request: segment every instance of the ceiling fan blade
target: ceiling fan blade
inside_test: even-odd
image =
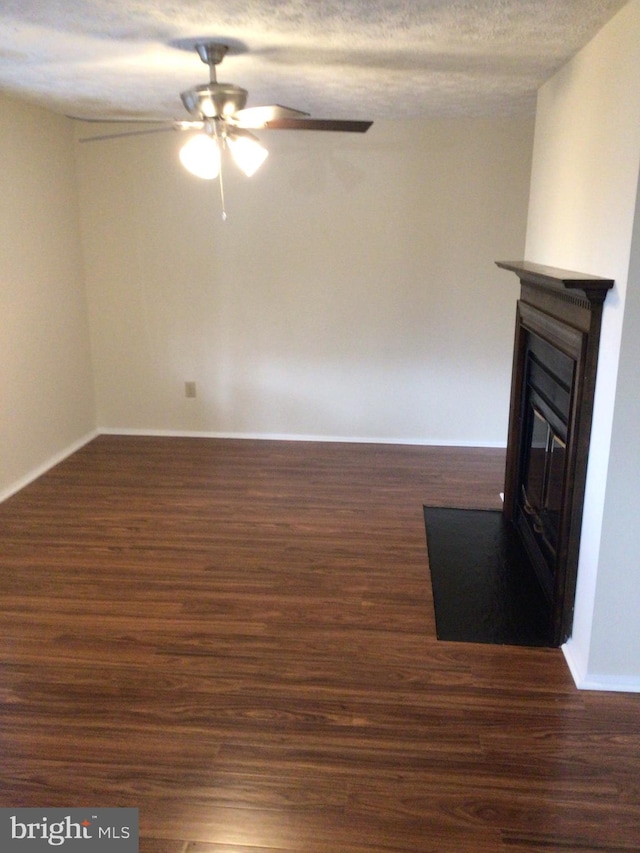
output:
[[[128,131],[120,133],[113,133],[80,138],[78,141],[82,143],[86,142],[99,141],[110,139],[127,137],[144,135],[176,130],[177,129],[173,124],[168,126],[134,131]]]
[[[141,118],[126,116],[119,117],[115,116],[107,117],[86,117],[67,114],[67,118],[84,123],[91,123],[106,124],[110,123],[125,124],[154,124],[156,125],[169,123],[173,120],[154,118]]]
[[[81,142],[100,141],[115,138],[127,137],[151,134],[175,130],[202,130],[204,126],[204,121],[173,121],[163,126],[137,130],[126,131],[118,133],[111,133],[81,138],[77,141]]]
[[[232,120],[233,124],[241,128],[250,129],[258,129],[263,127],[268,123],[277,120],[307,117],[309,113],[295,109],[286,107],[279,105],[268,105],[264,106],[250,107],[239,110],[233,115]]]
[[[373,123],[372,121],[344,120],[318,119],[302,118],[284,118],[270,121],[265,124],[264,129],[303,130],[337,131],[365,133]]]

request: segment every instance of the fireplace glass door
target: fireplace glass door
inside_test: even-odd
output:
[[[566,504],[567,462],[567,436],[575,362],[556,347],[531,332],[528,336],[525,358],[525,376],[519,471],[518,525],[543,588],[548,596],[552,598],[561,530],[563,508]]]
[[[565,476],[566,460],[566,441],[553,427],[542,412],[532,404],[530,411],[530,436],[527,466],[523,476],[522,491],[523,505],[525,512],[530,518],[533,530],[544,548],[550,552],[550,556],[555,557],[557,546]]]

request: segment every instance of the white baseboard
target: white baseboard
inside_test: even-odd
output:
[[[561,647],[568,666],[577,688],[581,690],[640,693],[640,676],[623,676],[596,674],[589,673],[583,663],[578,660],[570,640]]]
[[[12,484],[6,489],[0,493],[0,503],[6,500],[71,455],[76,452],[93,439],[99,434],[97,430],[93,430],[64,449],[53,456]]]
[[[201,438],[245,440],[262,440],[340,443],[379,444],[420,446],[506,449],[506,444],[502,442],[468,442],[440,440],[388,437],[368,437],[259,433],[237,433],[206,431],[200,431],[153,429],[141,429],[102,427],[98,429],[98,434],[137,436]]]

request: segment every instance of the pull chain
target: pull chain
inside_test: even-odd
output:
[[[218,123],[216,119],[213,124],[213,130],[220,155],[220,163],[218,176],[218,180],[221,204],[222,212],[221,216],[223,221],[227,220],[226,206],[225,201],[223,178],[223,154],[226,148],[224,136],[219,134],[218,129]],[[215,82],[215,65],[211,65],[211,70],[212,82]]]
[[[219,172],[219,185],[220,195],[222,210],[222,220],[225,221],[227,220],[227,214],[225,204],[224,187],[223,183],[222,170],[222,163]]]

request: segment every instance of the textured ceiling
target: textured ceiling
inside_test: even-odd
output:
[[[61,113],[84,117],[125,117],[188,118],[179,98],[179,91],[208,81],[208,71],[188,45],[207,38],[230,42],[231,48],[217,78],[249,89],[249,106],[278,103],[308,111],[317,117],[374,119],[518,113],[533,110],[536,89],[591,38],[627,0],[305,0],[52,0],[2,0],[0,7],[0,89]]]

